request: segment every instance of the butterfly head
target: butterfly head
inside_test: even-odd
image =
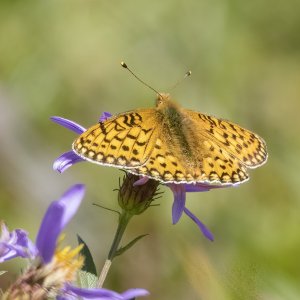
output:
[[[156,103],[156,107],[159,108],[163,107],[168,103],[169,103],[171,99],[170,98],[170,94],[168,93],[158,93],[157,96]]]

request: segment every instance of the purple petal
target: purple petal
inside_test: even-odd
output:
[[[141,178],[136,181],[135,181],[133,185],[134,187],[137,186],[143,185],[148,182],[150,178],[146,176],[142,176]]]
[[[28,252],[24,246],[26,247],[26,245],[24,245],[25,237],[27,238],[28,234],[25,231],[18,229],[11,232],[8,239],[2,239],[1,237],[0,246],[0,262],[6,261],[12,259],[16,257],[29,257]]]
[[[110,118],[112,115],[111,113],[107,112],[103,112],[100,117],[99,120],[101,122],[103,122]]]
[[[66,293],[70,292],[77,295],[84,299],[113,300],[128,300],[136,297],[149,295],[149,292],[143,289],[131,289],[121,294],[118,293],[107,289],[99,288],[81,288],[70,285],[66,285],[65,289]]]
[[[81,202],[85,192],[85,188],[83,184],[78,184],[73,186],[58,200],[51,203],[43,218],[37,237],[36,241],[36,245],[39,251],[39,254],[42,258],[45,264],[46,263],[50,262],[53,256],[55,250],[57,238],[61,232],[74,215],[76,212]]]
[[[15,258],[15,257],[32,258],[36,255],[37,251],[32,242],[29,240],[27,232],[21,229],[16,229],[10,233],[4,223],[2,223],[1,226],[2,231],[0,239],[0,262],[6,261]]]
[[[62,205],[64,205],[66,209],[63,217],[62,224],[64,228],[73,217],[76,213],[80,205],[85,193],[85,186],[82,184],[75,184],[58,200]]]
[[[227,187],[232,186],[231,184],[225,185],[217,185],[201,183],[197,183],[195,184],[185,184],[185,188],[186,192],[199,192],[210,191],[212,189],[219,188],[223,188]]]
[[[50,203],[50,205],[43,219],[37,236],[36,243],[37,249],[38,247],[40,257],[42,258],[44,263],[49,263],[52,259],[55,250],[57,238],[61,232],[62,228],[62,219],[64,211],[64,207],[57,202]]]
[[[14,244],[10,244],[10,248],[15,251],[17,252],[18,256],[22,257],[31,258],[37,253],[36,250],[35,245],[33,248],[33,243],[29,240],[27,232],[21,229],[15,229],[11,234],[11,241],[14,241]]]
[[[205,225],[193,214],[185,207],[184,206],[184,211],[186,214],[188,216],[194,221],[202,232],[205,237],[212,241],[214,240],[214,239],[213,235]]]
[[[65,296],[59,295],[61,296],[57,296],[56,299],[57,300],[69,300],[74,299],[74,300],[78,297],[73,296],[75,297],[71,296]]]
[[[172,216],[173,224],[176,224],[179,220],[182,215],[185,205],[186,195],[185,186],[181,184],[168,184],[174,195],[174,200],[172,208]]]
[[[69,151],[64,153],[55,160],[53,164],[53,169],[61,173],[63,172],[73,165],[80,162],[85,161],[73,151]]]
[[[129,300],[135,298],[135,297],[146,296],[150,294],[147,290],[143,289],[130,289],[121,294],[124,300]]]
[[[50,118],[52,121],[78,134],[81,134],[86,131],[86,128],[82,127],[82,126],[75,122],[61,117],[54,116]]]

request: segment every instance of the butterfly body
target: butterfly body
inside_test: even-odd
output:
[[[149,177],[165,183],[199,183],[229,185],[243,182],[248,179],[247,168],[255,168],[266,162],[267,154],[265,142],[257,135],[231,122],[182,108],[171,100],[169,95],[160,93],[157,97],[156,108],[140,109],[119,114],[93,126],[76,139],[73,145],[73,150],[84,159],[103,165],[107,165],[123,169],[135,174]]]

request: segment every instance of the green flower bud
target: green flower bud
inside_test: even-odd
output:
[[[150,179],[143,184],[134,186],[135,182],[140,179],[140,177],[129,173],[125,174],[122,185],[120,187],[118,197],[118,202],[121,208],[131,215],[137,215],[143,213],[150,205],[156,198],[154,197],[158,195],[157,189],[159,184],[157,180]]]

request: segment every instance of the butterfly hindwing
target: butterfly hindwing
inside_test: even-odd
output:
[[[201,173],[204,173],[207,180],[211,182],[215,182],[223,184],[231,184],[240,183],[248,180],[248,176],[246,168],[237,158],[226,150],[227,149],[222,148],[215,142],[211,139],[206,139],[202,136],[198,137],[201,142],[203,148],[201,157],[199,155],[200,167]]]
[[[192,167],[188,165],[189,160],[188,158],[184,159],[180,156],[180,149],[172,148],[169,147],[170,144],[162,143],[161,139],[158,139],[154,148],[149,158],[145,164],[137,169],[132,170],[136,174],[148,176],[166,183],[200,183],[223,184],[232,184],[244,182],[248,179],[246,168],[237,158],[223,150],[216,144],[212,141],[205,140],[200,136],[198,140],[201,147],[202,156],[198,156],[196,165]],[[212,152],[212,147],[214,148]]]
[[[185,182],[189,179],[186,178],[187,174],[186,170],[182,162],[178,156],[179,152],[176,154],[172,152],[179,149],[170,148],[171,142],[167,143],[161,137],[156,139],[155,145],[146,163],[142,166],[137,169],[137,174],[145,175],[164,182]],[[162,132],[161,129],[157,131]],[[192,180],[190,177],[189,180]]]

